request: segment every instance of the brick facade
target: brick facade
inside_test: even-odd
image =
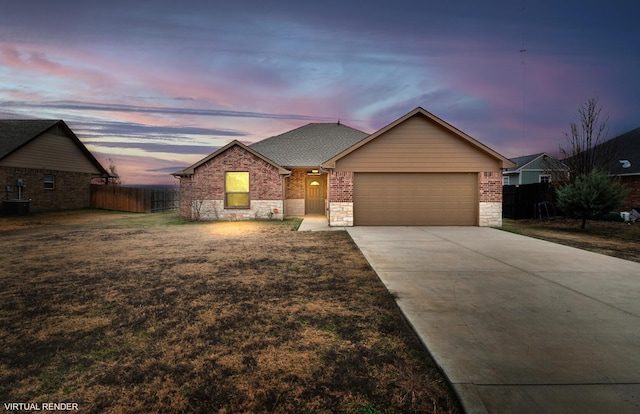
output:
[[[481,172],[479,175],[479,202],[497,202],[502,203],[502,174],[498,171],[491,171],[489,172]]]
[[[180,178],[180,214],[191,219],[213,219],[228,220],[255,218],[282,218],[284,191],[283,179],[277,168],[238,146],[233,146],[197,168],[193,176]],[[223,201],[225,194],[225,172],[249,171],[249,196],[251,203],[250,209],[224,209]],[[264,212],[265,208],[271,208],[270,212]],[[274,204],[268,201],[278,201]],[[204,214],[203,209],[208,213]]]
[[[305,180],[307,175],[307,171],[302,169],[293,169],[290,176],[285,179],[285,199],[305,199]]]
[[[353,172],[339,171],[331,170],[328,181],[329,189],[329,202],[346,202],[353,203]]]
[[[9,167],[0,167],[0,190],[2,194],[2,199],[18,199],[17,179],[23,179],[25,186],[22,191],[22,199],[30,200],[30,212],[65,209],[84,208],[90,207],[90,186],[93,175],[88,173]],[[55,183],[53,189],[44,189],[44,182],[45,174],[53,175]],[[11,186],[9,194],[6,190],[7,186]]]
[[[640,207],[640,176],[621,176],[621,182],[629,191],[622,209],[623,211],[632,209]]]
[[[353,189],[354,173],[352,172],[331,170],[328,176],[328,202],[329,226],[353,226]]]
[[[498,171],[479,172],[479,220],[478,225],[482,227],[502,227],[502,173]]]
[[[304,169],[293,169],[290,175],[285,178],[285,214],[288,216],[303,216],[305,213],[305,182],[307,175],[307,171]]]

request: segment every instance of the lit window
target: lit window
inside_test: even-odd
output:
[[[225,207],[230,208],[249,208],[250,203],[249,198],[249,172],[225,172]]]
[[[547,174],[543,174],[539,175],[539,182],[542,183],[550,183],[551,181],[551,176]]]
[[[45,174],[44,179],[44,189],[48,190],[52,190],[55,189],[55,176],[51,174]]]

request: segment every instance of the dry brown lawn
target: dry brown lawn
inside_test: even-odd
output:
[[[312,412],[379,413],[395,412],[453,413],[462,411],[446,380],[403,319],[393,300],[346,232],[299,233],[292,230],[298,222],[186,223],[169,213],[135,214],[81,210],[0,219],[0,398],[0,402],[77,402],[81,412],[109,413]]]
[[[599,253],[632,261],[640,262],[640,222],[630,224],[614,221],[602,221],[592,220],[588,221],[585,229],[580,229],[580,220],[574,219],[557,218],[553,220],[503,220],[503,229],[509,231],[520,234]]]

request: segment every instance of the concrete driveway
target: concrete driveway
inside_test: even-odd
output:
[[[470,227],[352,227],[348,232],[389,290],[398,295],[398,304],[459,395],[467,413],[640,413],[640,264],[488,228]]]

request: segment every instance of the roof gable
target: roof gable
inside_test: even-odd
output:
[[[0,120],[0,159],[4,158],[43,133],[61,121],[55,120]]]
[[[322,166],[326,168],[335,168],[336,162],[381,136],[385,134],[394,128],[404,123],[415,116],[421,116],[441,127],[445,130],[451,133],[473,147],[500,162],[503,168],[516,166],[513,162],[473,138],[456,128],[420,107],[417,108],[365,138],[323,163]]]
[[[567,170],[568,168],[562,163],[546,153],[538,153],[509,159],[514,163],[515,163],[515,167],[509,168],[504,172],[510,173],[519,172],[529,168],[538,169],[542,168],[538,165],[541,163],[544,164],[547,158],[551,160],[550,164],[543,167],[559,167],[555,169],[560,169]]]
[[[249,147],[237,140],[233,140],[233,141],[215,151],[209,155],[183,170],[172,173],[172,175],[179,177],[193,175],[197,168],[213,159],[233,147],[237,146],[277,168],[279,174],[285,175],[290,173],[290,171],[284,168],[265,156]]]
[[[280,165],[287,167],[312,167],[317,166],[367,137],[369,134],[339,123],[311,123],[279,135],[262,140],[250,145],[251,148],[267,157]]]
[[[73,143],[68,144],[76,147],[88,161],[88,165],[92,165],[102,176],[109,177],[110,175],[67,125],[63,120],[0,120],[0,160],[13,158],[14,154],[18,155],[21,148],[26,146],[55,128],[61,129],[61,135],[69,139]]]

